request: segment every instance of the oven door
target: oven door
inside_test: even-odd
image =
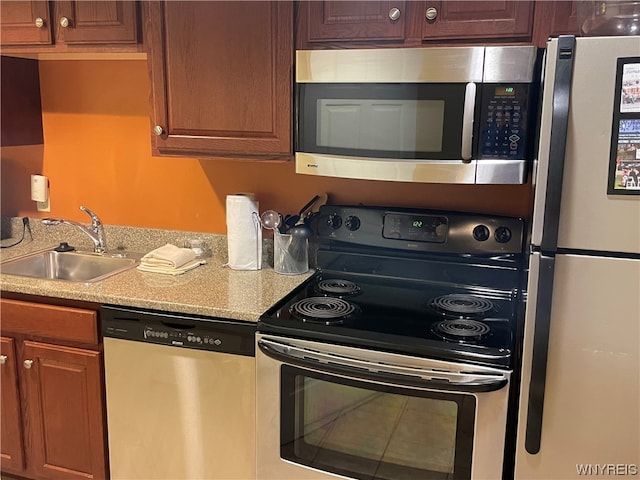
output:
[[[510,372],[492,368],[460,364],[288,338],[258,334],[257,339],[257,473],[259,479],[311,479],[330,478],[385,479],[427,478],[438,479],[501,478]]]

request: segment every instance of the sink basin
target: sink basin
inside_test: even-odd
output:
[[[133,253],[127,256],[103,254],[97,254],[90,252],[59,252],[52,250],[47,250],[26,255],[5,261],[0,264],[0,271],[4,274],[10,274],[43,279],[55,279],[75,282],[90,283],[96,282],[134,267],[139,263],[139,257]]]

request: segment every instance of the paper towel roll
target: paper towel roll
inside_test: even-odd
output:
[[[251,193],[226,195],[226,212],[228,255],[228,266],[233,269],[240,270],[257,270],[262,268],[262,229],[259,222],[259,209],[258,202]]]

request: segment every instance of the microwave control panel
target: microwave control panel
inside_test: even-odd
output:
[[[479,158],[492,158],[522,160],[527,159],[528,147],[528,121],[532,87],[531,84],[514,83],[512,84],[484,84],[482,88],[482,102],[480,122]]]

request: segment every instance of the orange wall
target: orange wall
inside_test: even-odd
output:
[[[12,216],[58,216],[85,222],[88,217],[77,208],[82,204],[93,210],[108,224],[221,233],[225,233],[225,196],[230,193],[254,192],[262,209],[274,208],[284,213],[294,213],[316,193],[327,192],[331,203],[362,203],[371,205],[414,206],[527,216],[531,207],[531,186],[458,186],[365,181],[296,175],[293,162],[261,163],[256,161],[159,157],[150,156],[149,84],[145,60],[56,60],[40,62],[40,74],[45,148],[25,159],[18,155],[8,161],[3,151],[2,170],[2,214]],[[51,213],[38,213],[30,197],[29,176],[33,173],[42,173],[50,178]]]

